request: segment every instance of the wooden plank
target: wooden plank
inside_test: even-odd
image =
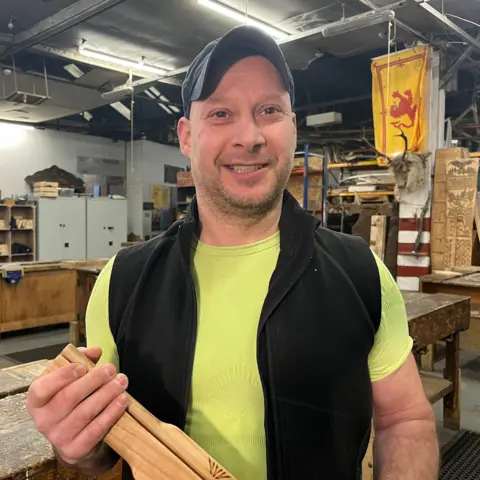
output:
[[[465,148],[456,148],[452,149],[437,149],[436,154],[434,180],[432,206],[431,246],[431,265],[433,270],[445,270],[446,263],[445,256],[445,247],[447,227],[447,180],[446,169],[448,160],[464,159],[468,159],[468,150]]]
[[[445,264],[446,268],[457,266],[471,266],[473,227],[477,194],[478,159],[447,159],[446,166],[446,186],[447,190],[446,205],[446,214]]]
[[[386,240],[387,228],[387,217],[382,215],[375,215],[371,217],[371,226],[370,243],[370,247],[379,258],[383,261],[385,257]]]
[[[33,381],[40,376],[48,364],[48,360],[41,360],[38,361],[6,368],[0,371],[0,400],[6,396],[7,396],[26,392]]]
[[[440,400],[444,397],[451,392],[453,387],[452,382],[443,378],[437,377],[423,373],[420,375],[425,394],[431,404],[435,403]]]

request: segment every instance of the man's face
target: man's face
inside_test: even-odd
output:
[[[198,195],[206,198],[224,213],[243,215],[261,214],[270,210],[280,198],[291,172],[296,143],[296,120],[291,108],[290,97],[284,86],[279,73],[269,61],[262,57],[248,57],[233,65],[225,74],[214,92],[207,100],[192,102],[190,120],[181,118],[178,128],[181,150],[191,161],[192,172]]]

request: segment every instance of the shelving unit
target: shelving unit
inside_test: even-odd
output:
[[[192,199],[195,194],[195,188],[191,172],[189,171],[182,172],[177,172],[177,220],[183,218],[187,213],[188,208]]]
[[[34,261],[36,258],[36,205],[6,205],[2,204],[0,207],[0,263],[22,262]]]

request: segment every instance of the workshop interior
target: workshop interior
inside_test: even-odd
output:
[[[280,48],[294,78],[297,143],[287,188],[300,207],[319,219],[321,227],[363,239],[388,268],[403,295],[413,347],[425,394],[435,412],[441,456],[440,480],[480,480],[480,123],[477,104],[480,93],[480,2],[472,0],[0,0],[0,479],[87,478],[59,463],[45,437],[37,431],[25,408],[29,386],[45,372],[77,360],[92,368],[78,348],[86,345],[86,311],[98,278],[108,261],[125,249],[133,249],[160,236],[188,214],[197,192],[188,157],[181,152],[177,126],[184,113],[181,88],[192,60],[205,46],[239,25],[248,24],[271,36]],[[196,457],[210,465],[209,473],[175,478],[232,478],[178,431],[165,442],[154,428],[156,419],[134,402],[129,417],[187,464]],[[362,480],[373,479],[373,431],[362,465]],[[99,480],[121,480],[123,458]]]

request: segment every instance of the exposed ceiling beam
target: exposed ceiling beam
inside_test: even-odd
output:
[[[86,64],[92,66],[127,74],[128,76],[131,71],[133,76],[146,79],[147,86],[154,85],[157,81],[158,75],[149,72],[132,70],[126,67],[103,60],[88,58],[88,60],[74,49],[64,49],[51,47],[43,45],[36,45],[33,49],[39,53],[51,56],[63,58],[78,63]],[[181,80],[171,77],[167,77],[159,81],[163,83],[167,83],[179,86],[182,84]],[[176,70],[176,74],[182,73],[177,71]]]
[[[126,0],[80,0],[67,7],[42,20],[33,26],[13,36],[13,44],[6,48],[0,55],[0,60],[6,56],[10,56],[29,48],[48,39],[113,7],[125,1]]]
[[[431,5],[427,1],[421,0],[423,1],[417,1],[418,5],[433,16],[435,18],[444,25],[448,27],[467,42],[472,45],[478,50],[480,50],[480,40],[473,37],[453,22],[447,17],[437,10]]]
[[[322,25],[306,31],[290,35],[276,42],[280,45],[287,44],[321,34],[325,29],[333,26],[342,24],[344,20],[338,21]],[[140,88],[138,89],[146,88],[152,84],[152,81],[164,82],[169,79],[172,80],[176,76],[184,73],[188,70],[188,66],[186,66],[169,72],[163,75],[151,78],[134,81],[131,86],[135,89]],[[379,7],[376,11],[381,12],[403,7],[408,5],[408,0],[400,0],[383,7]],[[366,14],[360,14],[348,18],[350,21],[362,18],[364,18]],[[122,88],[118,88],[119,93],[121,92]]]
[[[426,37],[420,32],[401,21],[396,18],[396,24],[403,29],[412,35],[426,43],[428,43],[428,38]],[[361,3],[369,8],[374,11],[379,11],[380,7],[369,0],[357,0]]]
[[[470,45],[456,60],[444,74],[441,79],[440,84],[440,88],[442,88],[447,84],[450,79],[461,67],[471,55],[475,49],[475,45]],[[475,40],[480,41],[480,33]]]

